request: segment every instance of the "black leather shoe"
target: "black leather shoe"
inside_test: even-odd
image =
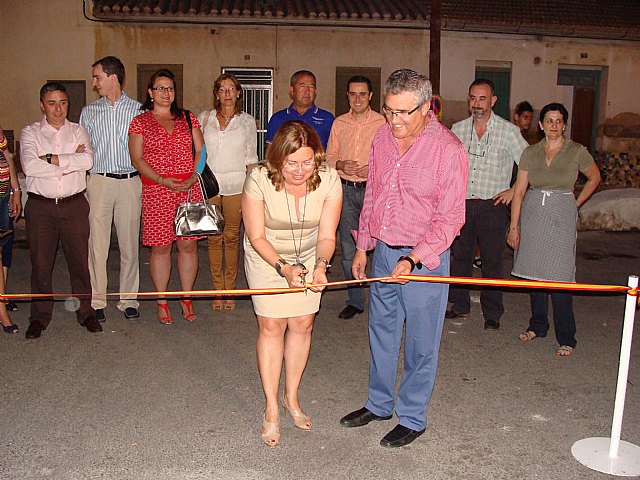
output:
[[[85,320],[82,324],[90,333],[96,333],[101,332],[103,331],[102,327],[99,322],[96,318],[90,317]]]
[[[96,320],[100,322],[105,322],[106,320],[106,316],[104,312],[104,309],[95,309],[96,319]]]
[[[346,427],[357,427],[366,425],[372,421],[382,421],[391,419],[393,415],[385,416],[379,416],[373,413],[364,407],[343,417],[340,421],[340,425]]]
[[[410,444],[417,438],[424,433],[426,429],[419,431],[413,430],[399,424],[397,426],[384,436],[380,442],[380,446],[393,448],[400,447]]]
[[[137,308],[133,307],[126,307],[124,311],[124,315],[126,319],[138,318],[139,316],[139,312]]]
[[[499,321],[491,320],[486,320],[484,323],[484,329],[489,330],[497,330],[501,327]]]
[[[445,311],[445,318],[450,319],[461,318],[465,318],[469,316],[470,314],[469,312],[463,313],[459,312],[452,308]]]
[[[351,305],[347,305],[339,314],[338,317],[341,319],[350,319],[354,317],[355,315],[363,313],[363,310],[355,307]]]
[[[39,321],[32,321],[29,325],[25,335],[26,339],[36,339],[40,337],[42,333],[42,331],[46,329],[45,328]]]

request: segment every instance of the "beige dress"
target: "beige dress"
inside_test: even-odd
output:
[[[265,209],[265,231],[267,239],[283,259],[292,265],[296,260],[296,248],[300,253],[300,260],[309,271],[305,282],[312,282],[312,272],[316,257],[316,247],[319,223],[324,201],[341,198],[342,194],[342,186],[336,170],[326,165],[326,170],[320,172],[321,183],[316,190],[299,199],[299,210],[301,217],[304,211],[304,224],[296,214],[296,201],[293,196],[285,193],[284,189],[277,191],[268,178],[265,167],[254,168],[245,181],[244,194],[255,200],[263,200]],[[257,315],[275,318],[284,318],[312,314],[319,310],[321,294],[309,290],[305,292],[270,295],[252,295],[252,301]],[[288,284],[285,278],[279,276],[274,267],[263,260],[253,248],[245,233],[244,239],[245,271],[248,284],[251,289],[276,288],[287,288]]]

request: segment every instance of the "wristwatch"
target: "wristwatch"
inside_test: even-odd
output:
[[[52,163],[52,154],[50,153],[46,153],[45,156],[47,163],[50,164]]]
[[[416,268],[420,269],[422,268],[422,264],[421,262],[415,263],[413,259],[409,256],[400,256],[397,262],[404,261],[406,261],[410,263],[411,267],[410,274]]]

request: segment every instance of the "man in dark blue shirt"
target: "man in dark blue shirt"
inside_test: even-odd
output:
[[[314,102],[316,97],[316,80],[315,76],[312,72],[305,70],[300,70],[293,74],[290,81],[289,95],[293,103],[287,108],[279,111],[274,114],[269,121],[267,129],[266,140],[267,144],[271,143],[274,136],[279,127],[288,120],[301,120],[313,127],[318,134],[324,149],[326,150],[329,137],[334,117],[331,113],[316,106]]]

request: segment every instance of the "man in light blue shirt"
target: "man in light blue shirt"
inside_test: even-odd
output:
[[[107,319],[104,310],[107,306],[106,295],[108,283],[107,262],[111,240],[111,228],[115,225],[120,253],[120,279],[117,291],[123,292],[117,305],[127,318],[139,318],[137,294],[139,287],[139,239],[141,208],[141,181],[138,173],[132,166],[128,148],[128,129],[132,119],[140,113],[140,103],[128,97],[122,89],[125,73],[124,65],[117,57],[109,56],[99,60],[92,65],[92,86],[101,98],[82,109],[79,123],[88,130],[94,149],[94,161],[87,184],[87,195],[90,205],[90,215],[89,264],[92,288],[92,306],[96,311],[96,317],[101,321]]]
[[[317,85],[315,75],[311,72],[307,70],[301,70],[294,73],[290,80],[289,95],[293,103],[287,108],[279,111],[274,114],[269,121],[267,129],[266,140],[267,144],[271,143],[279,127],[287,121],[292,120],[300,120],[312,126],[319,136],[323,147],[326,150],[334,117],[331,113],[316,106],[315,103]]]

